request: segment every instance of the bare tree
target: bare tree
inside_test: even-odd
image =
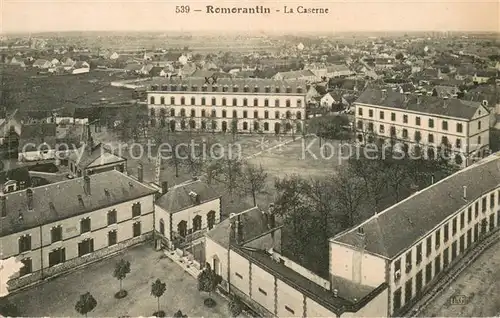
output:
[[[241,177],[240,188],[241,192],[248,195],[252,196],[254,206],[258,205],[257,204],[257,196],[260,194],[266,194],[266,183],[268,175],[264,170],[262,166],[255,167],[246,161],[243,165]]]
[[[231,198],[232,198],[234,193],[237,189],[241,188],[242,164],[240,160],[236,158],[232,158],[228,157],[220,160],[220,177],[218,177],[219,181],[224,184]]]
[[[340,170],[333,178],[334,187],[333,188],[333,193],[335,200],[335,204],[337,208],[346,219],[347,223],[344,227],[349,227],[354,225],[359,212],[359,208],[363,200],[362,200],[365,195],[365,188],[361,180],[348,170]]]

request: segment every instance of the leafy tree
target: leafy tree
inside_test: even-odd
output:
[[[349,227],[354,225],[357,217],[362,200],[365,194],[365,189],[359,178],[354,175],[349,169],[345,170],[342,170],[333,176],[333,195],[335,198],[335,204],[339,212],[345,217],[346,221],[345,227]]]
[[[81,295],[75,306],[75,310],[82,315],[84,315],[86,318],[88,313],[95,309],[96,305],[97,307],[97,302],[94,297],[88,292],[86,293]]]
[[[216,274],[211,268],[209,263],[207,263],[204,269],[198,276],[198,291],[208,292],[209,296],[204,302],[207,307],[212,307],[216,305],[215,300],[211,299],[211,294],[216,288],[218,284],[222,281],[222,277]]]
[[[235,317],[239,316],[242,312],[243,311],[241,301],[235,296],[233,296],[231,300],[228,304],[228,307],[231,314],[231,317]]]
[[[160,298],[164,293],[166,290],[166,283],[162,282],[159,278],[153,284],[152,282],[151,291],[151,295],[157,298],[158,310],[156,314],[155,312],[155,316],[159,317],[163,317],[165,316],[165,312],[164,311],[160,311]]]
[[[402,52],[398,52],[395,57],[397,60],[403,60],[404,58],[404,56]]]
[[[238,158],[232,158],[228,157],[220,160],[220,174],[219,181],[223,183],[228,191],[230,196],[232,197],[235,190],[241,188],[242,163]]]
[[[5,317],[18,317],[21,315],[20,314],[19,310],[15,304],[11,302],[5,297],[1,297],[0,300],[0,315],[4,316]]]
[[[172,316],[175,318],[187,318],[188,316],[184,314],[183,313],[181,310],[179,310]]]
[[[243,164],[241,176],[240,189],[244,194],[248,194],[252,196],[254,206],[256,206],[257,195],[266,193],[266,183],[268,175],[264,170],[262,166],[256,167],[247,162]]]
[[[112,276],[120,281],[120,288],[119,292],[114,296],[117,298],[122,298],[126,296],[127,295],[127,291],[122,289],[122,283],[123,279],[131,272],[130,262],[123,259],[122,259],[116,263],[115,268]]]

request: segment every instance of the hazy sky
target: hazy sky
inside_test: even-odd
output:
[[[500,0],[476,0],[460,1],[438,0],[375,0],[293,1],[264,0],[258,1],[227,1],[215,0],[211,2],[196,0],[182,2],[167,0],[136,0],[128,1],[106,0],[0,0],[1,18],[0,23],[1,32],[29,32],[87,30],[101,30],[174,31],[220,30],[307,31],[367,31],[432,30],[489,31],[500,31]],[[226,7],[263,5],[272,9],[272,13],[268,15],[212,15],[205,13],[206,5]],[[283,11],[284,5],[294,8],[299,5],[329,8],[330,13],[325,15],[307,15],[276,13],[276,9]],[[175,6],[189,3],[192,13],[186,14],[175,14]],[[192,12],[195,8],[203,12]]]

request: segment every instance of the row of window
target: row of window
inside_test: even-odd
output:
[[[52,250],[49,254],[49,267],[51,267],[66,262],[66,249],[63,247]],[[94,252],[94,239],[88,238],[78,243],[78,256],[80,257]],[[21,260],[23,266],[20,270],[20,276],[24,276],[32,273],[32,259],[28,257]],[[118,244],[117,230],[112,230],[108,232],[108,246],[112,246]],[[141,235],[141,223],[136,221],[133,225],[133,237],[137,237]]]
[[[227,99],[222,97],[220,104],[217,104],[217,100],[214,96],[211,100],[211,106],[228,106]],[[200,98],[200,104],[195,103],[197,102],[195,97],[191,97],[190,101],[190,105],[194,106],[197,105],[208,105],[205,97]],[[249,106],[248,99],[244,98],[241,105],[238,104],[238,99],[233,97],[231,105],[234,106]],[[259,99],[255,98],[253,101],[253,106],[256,107],[260,106],[269,107],[269,99],[264,99],[264,103],[262,104],[259,103]],[[180,97],[178,105],[186,105],[186,97]],[[177,101],[175,97],[170,97],[170,105],[177,105]],[[302,100],[297,98],[296,103],[296,107],[302,107]],[[165,97],[160,97],[159,105],[166,105],[165,101]],[[274,107],[280,107],[280,99],[275,99],[274,103]],[[286,107],[291,107],[291,101],[292,100],[288,99],[284,102]],[[156,99],[153,95],[150,98],[150,104],[156,104]]]
[[[413,139],[416,143],[420,143],[422,140],[422,133],[419,131],[415,131],[414,134]],[[410,139],[407,128],[403,128],[401,131],[401,139]],[[370,132],[375,133],[374,123],[368,122],[366,129]],[[449,140],[447,136],[442,136],[441,141],[441,145],[451,145]],[[430,133],[427,136],[427,143],[435,143],[434,134]],[[390,133],[391,137],[397,137],[397,132],[396,127],[392,126],[390,128]],[[456,138],[455,143],[455,148],[462,148],[462,138]],[[381,124],[379,126],[378,133],[385,134],[385,125]],[[363,123],[360,119],[357,123],[357,127],[359,130],[363,130]],[[482,141],[481,136],[478,136],[477,139],[479,146]]]
[[[192,227],[191,232],[196,232],[202,230],[202,218],[199,214],[193,218],[192,223]],[[177,232],[180,236],[185,237],[188,233],[187,225],[187,221],[183,220],[177,224]],[[207,222],[208,230],[210,230],[214,227],[216,218],[215,211],[210,211],[207,215]],[[160,233],[165,236],[165,229],[163,219],[160,219]]]
[[[438,254],[435,258],[425,265],[425,268],[421,270],[413,277],[408,278],[403,285],[404,287],[404,304],[403,301],[403,296],[402,287],[397,288],[393,294],[393,311],[396,311],[402,307],[402,305],[410,302],[414,296],[420,297],[423,287],[431,282],[433,278],[439,274],[458,258],[458,256],[463,254],[473,243],[478,241],[482,235],[492,231],[495,229],[495,214],[490,214],[489,219],[485,218],[479,223],[476,223],[473,228],[468,229],[467,232],[462,235],[452,243],[451,247],[444,249],[442,254]],[[497,221],[496,226],[500,225],[500,211],[496,211]],[[413,279],[415,279],[415,290],[413,290]],[[400,274],[395,276],[400,277]]]
[[[441,129],[447,132],[449,128],[448,121],[443,120],[441,123]],[[455,129],[457,133],[463,133],[464,129],[462,123],[457,123]],[[415,126],[421,126],[421,116],[415,116],[414,121]],[[434,128],[435,126],[434,119],[429,117],[428,122],[428,128]],[[403,114],[402,120],[404,124],[408,124],[409,120],[409,116],[407,114]],[[396,122],[397,114],[394,112],[390,112],[391,121]],[[379,120],[385,120],[385,111],[379,111]],[[368,118],[374,118],[374,113],[373,109],[368,109]],[[363,117],[363,108],[358,107],[358,115]],[[480,131],[482,127],[481,121],[478,121],[477,127]]]
[[[495,199],[495,192],[483,197],[472,205],[471,204],[465,212],[465,210],[451,220],[451,236],[450,233],[450,222],[446,223],[442,228],[437,229],[434,233],[434,250],[438,250],[441,243],[447,243],[449,239],[455,236],[459,230],[462,231],[467,225],[472,223],[473,220],[477,220],[480,212],[485,214],[488,210],[488,199],[489,203],[490,211],[494,211],[496,201],[498,206],[500,203],[500,191],[497,191],[497,199]],[[409,272],[413,266],[412,259],[413,250],[409,250],[405,256],[405,262],[406,272]],[[419,243],[416,247],[416,265],[418,266],[422,261],[422,243]],[[433,250],[432,241],[432,235],[426,238],[426,257],[430,256]],[[401,270],[401,259],[395,260],[395,273]],[[492,225],[490,221],[490,226],[494,226],[494,221]],[[441,241],[441,233],[442,234],[442,240]]]
[[[295,119],[302,120],[302,112],[298,111],[294,114],[288,110],[283,116],[287,119],[291,119],[295,116]],[[162,108],[159,112],[159,117],[164,117],[167,115],[167,111]],[[186,111],[183,107],[179,112],[179,117],[186,117]],[[275,119],[282,119],[280,111],[275,111],[274,116]],[[203,118],[207,117],[207,110],[202,109],[200,113],[201,117]],[[156,111],[153,107],[150,110],[150,117],[156,117]],[[237,110],[232,110],[232,118],[239,118]],[[191,109],[190,114],[191,117],[196,117],[197,113],[195,109]],[[242,118],[248,118],[249,112],[245,110],[246,111],[242,111]],[[227,111],[222,109],[221,115],[222,119],[227,117]],[[210,117],[217,117],[217,111],[213,109],[210,114]],[[170,117],[176,117],[175,109],[170,109]],[[254,110],[252,118],[259,118],[259,112]],[[269,118],[269,111],[264,111],[264,118],[267,119]]]
[[[29,235],[24,235],[19,238],[19,254],[31,250],[31,235],[27,234]],[[51,244],[63,240],[63,230],[61,225],[51,228]],[[91,220],[89,216],[80,220],[80,234],[86,233],[91,231]],[[109,225],[117,223],[117,211],[114,209],[107,212],[107,224]],[[132,218],[139,217],[141,214],[141,207],[140,203],[134,203],[132,206]]]
[[[174,84],[169,85],[152,85],[151,88],[152,91],[198,91],[198,85]],[[230,87],[229,85],[218,85],[215,83],[210,83],[210,90],[207,84],[201,85],[201,92],[209,92],[207,91],[215,92],[234,92],[232,93],[240,92],[238,85],[234,85]],[[283,92],[291,94],[293,91],[292,87],[288,87],[284,88],[284,90],[280,87],[274,87],[273,91],[270,86],[265,86],[263,92],[268,93],[274,92],[275,93],[281,93]],[[261,92],[261,87],[256,85],[252,89],[249,85],[245,85],[242,92],[251,93],[249,92],[257,93]],[[296,87],[295,92],[299,94],[303,93],[303,87]]]
[[[195,120],[189,120],[189,128],[192,129],[196,129],[207,130],[209,126],[213,130],[218,129],[218,123],[214,120],[207,124],[207,121],[201,121],[199,127]],[[302,131],[302,125],[300,122],[296,122],[294,127],[289,121],[284,124],[284,132],[291,132],[293,127],[297,133]],[[222,121],[221,125],[221,129],[224,133],[229,129],[233,129],[237,130],[238,127],[237,122],[234,121],[229,123],[230,127],[228,126],[228,122]],[[170,120],[168,123],[169,127],[172,132],[176,131],[177,126],[177,122],[174,120]],[[283,130],[281,127],[281,123],[277,122],[278,123],[274,123],[274,132],[279,133]],[[253,131],[260,131],[261,127],[260,123],[256,120],[253,124]],[[188,125],[185,120],[180,120],[180,127],[183,131],[188,128]],[[243,131],[248,131],[250,128],[249,122],[243,121],[242,126]],[[262,126],[264,131],[269,131],[270,127],[269,122],[264,122]],[[159,121],[160,127],[167,127],[167,121],[163,118]],[[156,121],[154,118],[150,121],[152,126],[156,126]]]

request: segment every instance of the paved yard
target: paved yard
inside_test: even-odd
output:
[[[464,271],[463,271],[459,277],[426,308],[418,315],[422,317],[430,317],[434,316],[443,317],[489,317],[498,316],[500,312],[500,279],[500,254],[498,250],[500,247],[500,242],[497,242],[486,251]]]
[[[226,301],[217,295],[212,295],[217,302],[217,306],[211,309],[204,306],[203,301],[207,294],[198,292],[196,280],[167,258],[162,257],[163,253],[155,251],[148,245],[142,245],[128,250],[121,255],[94,264],[65,276],[60,277],[17,294],[11,295],[10,299],[19,309],[22,316],[38,317],[43,316],[74,316],[79,316],[74,307],[79,295],[89,291],[96,299],[99,305],[88,315],[95,317],[116,317],[126,315],[133,317],[144,316],[151,316],[157,309],[157,300],[150,295],[151,283],[158,278],[167,283],[167,289],[164,295],[160,300],[161,308],[170,316],[180,309],[190,317],[229,317]],[[119,282],[112,275],[115,262],[122,258],[131,261],[131,272],[123,282],[123,286],[130,293],[126,298],[119,300],[115,299],[114,294],[119,290]]]

